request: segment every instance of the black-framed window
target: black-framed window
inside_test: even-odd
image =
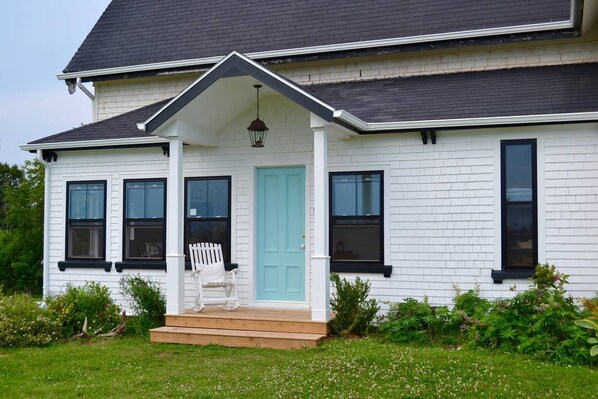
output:
[[[501,192],[502,214],[502,270],[507,271],[516,271],[533,270],[538,263],[537,228],[537,195],[536,142],[534,138],[524,140],[509,140],[501,141]]]
[[[165,260],[165,242],[166,186],[166,179],[146,179],[142,180],[124,180],[124,211],[123,260]]]
[[[66,259],[79,260],[105,260],[105,254],[106,197],[106,181],[85,181],[81,182],[67,182],[67,190],[66,251]]]
[[[187,255],[189,243],[209,242],[221,244],[225,263],[230,263],[231,257],[231,178],[227,176],[221,177],[194,177],[185,179],[185,251]]]
[[[384,260],[383,195],[383,171],[368,171],[366,172],[342,172],[330,174],[330,247],[331,263],[363,263],[382,264]]]

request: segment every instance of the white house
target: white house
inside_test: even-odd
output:
[[[306,1],[204,2],[113,0],[59,78],[73,91],[91,81],[94,123],[24,144],[22,149],[37,152],[46,165],[46,202],[44,252],[44,295],[59,291],[67,284],[96,280],[108,286],[120,301],[118,281],[126,273],[138,273],[165,282],[168,314],[181,315],[192,304],[194,294],[185,249],[193,241],[221,242],[228,268],[238,267],[239,296],[244,307],[308,310],[311,321],[329,321],[329,272],[370,280],[374,298],[391,301],[427,296],[432,304],[451,304],[455,285],[467,290],[478,284],[484,297],[508,296],[512,285],[525,288],[537,262],[549,262],[570,276],[569,292],[574,296],[593,296],[598,287],[598,2],[574,0],[491,1],[487,0],[339,2]],[[259,85],[259,116],[269,128],[263,147],[252,147],[246,129],[258,112],[255,85]]]

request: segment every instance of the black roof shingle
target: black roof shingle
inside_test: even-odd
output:
[[[60,133],[49,136],[33,141],[27,144],[35,144],[54,143],[96,140],[118,139],[142,137],[152,137],[152,135],[139,130],[137,126],[137,122],[143,122],[156,112],[171,99],[167,99],[111,118],[79,127]]]
[[[257,0],[253,1],[223,0],[217,2],[180,0],[113,0],[107,8],[65,69],[64,73],[182,60],[222,56],[233,50],[246,53],[424,35],[570,20],[571,0],[375,0],[358,2],[354,1],[292,0]]]
[[[367,122],[392,122],[505,116],[552,114],[598,111],[598,63],[510,69],[376,80],[317,85],[310,86],[305,89],[337,109],[342,109]]]

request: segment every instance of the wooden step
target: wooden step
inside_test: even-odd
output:
[[[262,331],[238,330],[207,328],[200,328],[178,327],[165,326],[150,331],[151,342],[203,345],[208,345],[213,344],[232,347],[258,347],[280,349],[295,349],[309,347],[315,347],[326,336],[322,334],[288,333],[284,332]]]
[[[302,320],[269,317],[265,315],[259,316],[250,316],[241,314],[237,315],[233,312],[229,312],[225,315],[215,314],[195,314],[173,315],[166,315],[166,326],[179,327],[205,328],[227,330],[264,331],[309,334],[313,334],[328,335],[328,327],[327,323]]]

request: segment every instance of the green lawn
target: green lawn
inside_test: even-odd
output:
[[[375,339],[328,341],[319,348],[294,351],[281,351],[261,349],[245,349],[155,344],[135,338],[70,343],[43,348],[0,350],[0,398],[289,398],[556,398],[598,398],[598,368],[565,367],[504,354],[470,350],[450,350],[434,347],[423,348],[382,343]]]

